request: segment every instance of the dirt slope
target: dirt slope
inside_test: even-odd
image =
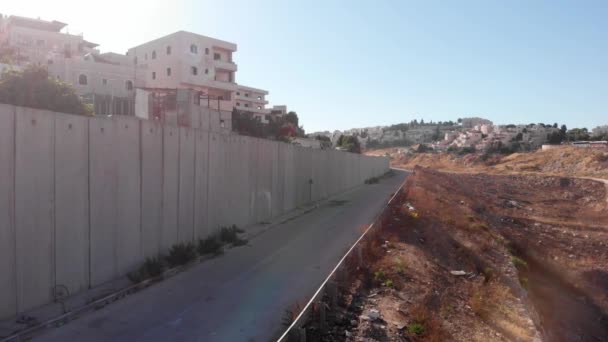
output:
[[[606,186],[591,180],[531,175],[501,175],[439,172],[435,170],[417,168],[407,182],[388,223],[381,233],[380,255],[360,282],[363,286],[355,286],[351,293],[352,311],[357,323],[341,332],[341,337],[326,340],[362,341],[372,339],[379,341],[571,341],[608,341],[608,208]]]
[[[599,178],[608,180],[608,150],[570,147],[561,147],[554,149],[524,153],[517,153],[506,156],[497,155],[485,156],[478,154],[470,154],[462,156],[448,153],[420,153],[409,156],[400,155],[397,148],[366,152],[370,154],[381,155],[388,153],[392,158],[392,166],[412,169],[417,165],[442,170],[457,172],[481,172],[503,174],[532,173],[541,173],[545,175],[552,175],[574,177],[588,177]]]

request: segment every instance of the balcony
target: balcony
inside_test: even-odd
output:
[[[241,100],[246,101],[253,102],[257,104],[267,105],[269,102],[266,100],[262,98],[261,100],[257,99],[257,96],[251,96],[247,97],[242,93],[239,95],[235,94],[235,98]]]
[[[187,86],[191,86],[195,88],[198,87],[202,87],[213,88],[228,91],[236,91],[237,87],[237,83],[229,82],[219,81],[208,79],[203,78],[201,79],[197,79],[194,84],[191,79],[190,82],[184,82],[183,84]]]
[[[235,105],[235,108],[241,111],[249,112],[253,113],[262,114],[270,114],[270,110],[262,107],[262,109],[257,109],[257,107],[255,106],[251,107],[253,106],[245,107],[242,103],[239,107],[239,105]]]
[[[235,63],[226,61],[218,60],[214,60],[214,64],[217,70],[218,69],[223,70],[231,72],[236,72],[238,69],[237,65]]]

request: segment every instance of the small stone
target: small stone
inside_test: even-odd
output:
[[[455,276],[463,276],[467,274],[465,271],[459,270],[454,270],[449,272],[451,273],[451,274]]]
[[[380,314],[378,310],[376,309],[370,309],[368,313],[368,317],[372,320],[377,320],[380,316]]]
[[[345,336],[347,337],[351,337],[352,335],[352,333],[347,330],[345,330]]]
[[[351,320],[350,323],[351,326],[357,326],[358,322],[355,320]]]

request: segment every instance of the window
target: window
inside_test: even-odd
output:
[[[156,51],[153,51],[151,57],[153,58],[151,59],[156,59]]]
[[[238,95],[236,96],[240,96],[240,92],[235,93]]]
[[[257,106],[257,109],[260,110],[263,108],[261,106]]]
[[[127,80],[129,81],[126,81],[126,89],[130,91],[131,90],[133,90],[133,82],[131,80]]]
[[[48,59],[47,62],[47,64],[51,65],[52,63],[53,65],[53,60],[52,59]]]
[[[107,79],[103,78],[105,79],[102,79],[102,83],[104,86],[107,85]]]
[[[209,48],[205,48],[205,54],[208,55],[209,55]]]
[[[156,78],[156,73],[154,72],[152,72],[152,79],[155,80]]]
[[[223,129],[225,126],[225,120],[224,119],[220,119],[220,125]]]
[[[197,54],[198,52],[198,47],[194,44],[193,43],[190,47],[191,54],[192,53],[193,53]]]
[[[214,53],[214,60],[221,60],[221,55],[218,53]]]
[[[209,73],[209,69],[205,69],[205,74],[208,74]]]
[[[138,58],[136,56],[134,59],[134,64],[138,65],[137,64],[138,62]]]
[[[87,85],[88,83],[87,76],[83,74],[79,75],[79,84],[82,85]]]
[[[166,49],[166,53],[167,55],[171,55],[171,46],[167,46]]]
[[[249,97],[249,93],[245,93],[245,97]]]
[[[258,96],[257,98],[258,100],[262,100],[262,96]]]
[[[192,75],[198,75],[198,71],[197,67],[193,66],[192,65],[191,70]]]
[[[265,119],[268,121],[272,120],[271,119],[270,115],[265,115]]]
[[[243,106],[248,108],[249,106],[249,104],[245,103],[247,104],[243,104],[245,105]]]
[[[236,105],[239,106],[241,105],[240,102],[236,102]]]
[[[171,68],[167,68],[166,71],[167,76],[171,76]]]

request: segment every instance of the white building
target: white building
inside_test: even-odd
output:
[[[145,69],[144,83],[146,88],[168,89],[185,88],[199,91],[203,96],[220,100],[220,110],[231,111],[234,106],[234,100],[233,95],[238,88],[234,78],[238,66],[233,62],[232,55],[237,49],[236,44],[184,31],[174,33],[137,46],[128,50],[127,55],[132,60],[134,64]]]
[[[61,32],[67,24],[56,21],[50,21],[14,16],[9,16],[0,22],[0,47],[12,55],[12,66],[22,67],[31,64],[47,66],[50,76],[73,85],[77,93],[94,106],[96,114],[115,114],[134,115],[134,88],[141,85],[143,81],[143,73],[135,68],[124,55],[109,53],[100,55],[96,44],[87,41],[80,35],[74,35]]]
[[[270,110],[265,107],[269,103],[266,99],[268,91],[256,88],[238,85],[236,91],[234,108],[240,111],[251,113],[254,118],[264,123],[270,123]]]

